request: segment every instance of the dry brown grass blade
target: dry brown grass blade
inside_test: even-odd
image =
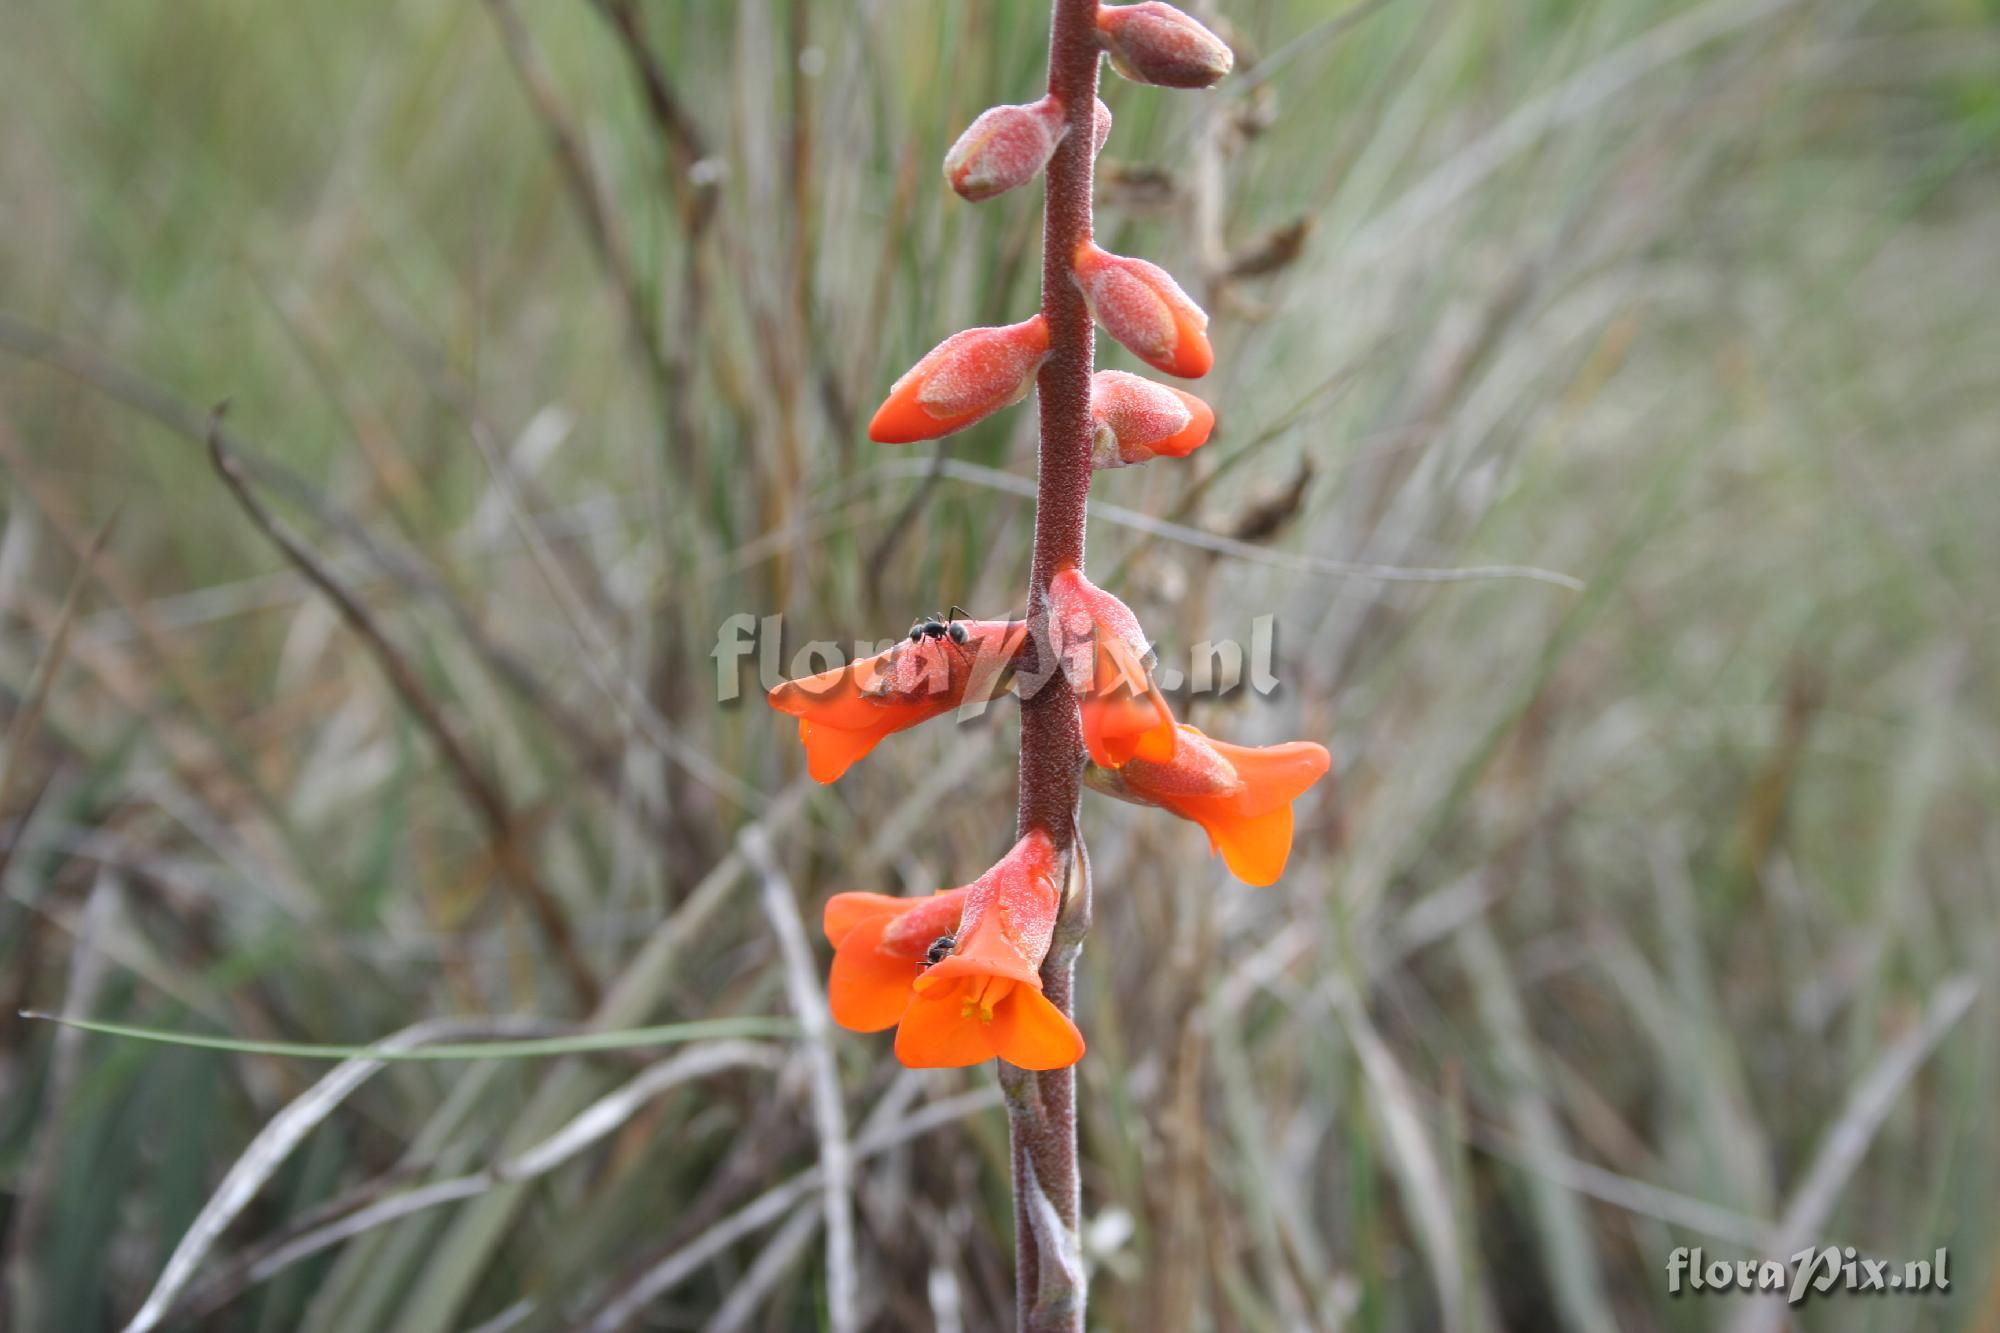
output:
[[[1932,990],[1921,1018],[1875,1059],[1851,1090],[1837,1117],[1828,1127],[1763,1248],[1765,1256],[1789,1256],[1820,1239],[1840,1195],[1915,1073],[1972,1007],[1981,986],[1976,976],[1965,974],[1949,977]],[[1730,1333],[1762,1333],[1782,1327],[1790,1311],[1780,1297],[1747,1299],[1729,1325]]]
[[[716,196],[713,180],[696,180],[692,170],[710,154],[705,135],[674,86],[666,68],[654,52],[644,27],[644,14],[636,0],[595,0],[595,6],[612,23],[641,87],[644,105],[672,169],[663,173],[663,181],[682,211],[684,224],[691,237],[700,232],[713,212]]]
[[[160,1326],[215,1244],[308,1134],[330,1116],[358,1087],[387,1065],[382,1059],[344,1060],[271,1119],[233,1164],[176,1245],[152,1290],[126,1327],[126,1333],[143,1333]],[[540,1019],[430,1019],[391,1035],[380,1043],[385,1051],[406,1051],[434,1042],[491,1037],[523,1037],[548,1034],[554,1026]]]
[[[764,797],[738,776],[682,740],[638,688],[606,663],[616,663],[622,655],[610,632],[533,521],[507,461],[489,431],[467,405],[466,426],[492,478],[492,486],[578,645],[578,657],[585,675],[618,713],[625,729],[636,731],[695,779],[713,791],[754,811],[763,808]]]
[[[1338,979],[1332,983],[1334,1004],[1368,1081],[1370,1097],[1390,1146],[1390,1161],[1419,1237],[1446,1328],[1452,1332],[1497,1328],[1488,1291],[1465,1248],[1446,1171],[1438,1147],[1427,1130],[1408,1076],[1367,1013],[1366,1006],[1350,985]]]
[[[67,1127],[72,1119],[68,1111],[81,1069],[83,1030],[64,1026],[53,1035],[47,1083],[39,1092],[41,1108],[25,1165],[12,1187],[13,1203],[0,1264],[7,1281],[0,1288],[12,1297],[0,1312],[11,1311],[25,1328],[36,1325],[43,1280],[33,1259],[42,1243]],[[93,1011],[107,974],[107,957],[100,944],[117,911],[118,881],[108,872],[100,872],[82,911],[70,957],[70,973],[60,1012],[66,1016],[79,1016]]]
[[[1473,980],[1480,1015],[1497,1048],[1511,1129],[1538,1158],[1555,1157],[1563,1153],[1562,1127],[1549,1098],[1545,1075],[1536,1059],[1534,1034],[1501,948],[1485,918],[1456,934],[1460,956]],[[1538,1174],[1529,1181],[1530,1198],[1537,1215],[1540,1257],[1569,1327],[1582,1333],[1616,1327],[1596,1249],[1591,1245],[1589,1218],[1575,1194],[1550,1177]]]
[[[208,1208],[176,1252],[177,1260],[200,1231],[202,1243],[186,1264],[169,1267],[147,1308],[159,1307],[153,1324],[135,1319],[125,1333],[138,1333],[172,1317],[209,1315],[250,1287],[272,1278],[313,1255],[425,1210],[472,1198],[497,1187],[547,1174],[629,1122],[646,1104],[676,1086],[732,1068],[775,1069],[782,1061],[781,1051],[767,1043],[728,1039],[702,1043],[645,1069],[624,1084],[591,1103],[545,1139],[489,1168],[374,1199],[375,1186],[363,1186],[357,1206],[326,1209],[334,1217],[283,1233],[241,1255],[176,1304],[156,1300],[171,1274],[178,1294],[219,1231],[307,1132],[383,1063],[362,1059],[343,1064],[275,1119],[239,1163],[246,1178],[228,1194],[234,1209],[204,1228]],[[389,1039],[405,1048],[427,1041],[486,1035],[530,1035],[550,1028],[536,1020],[518,1021],[509,1029],[504,1020],[437,1020]],[[210,1207],[225,1195],[219,1190]]]
[[[253,523],[334,606],[371,653],[404,706],[430,736],[486,830],[491,857],[549,941],[580,1004],[594,1007],[602,993],[600,983],[582,954],[564,908],[531,867],[522,828],[518,827],[498,786],[470,754],[412,668],[371,615],[297,535],[262,504],[232,451],[219,431],[223,408],[217,407],[207,436],[214,469]]]
[[[796,891],[778,863],[767,835],[753,824],[738,842],[759,880],[764,911],[778,942],[788,1000],[801,1025],[806,1048],[823,1178],[823,1209],[827,1234],[828,1324],[837,1333],[850,1333],[859,1326],[857,1262],[853,1218],[853,1157],[832,1042],[832,1025],[826,997],[798,909]]]
[[[1586,582],[1570,574],[1532,566],[1504,564],[1435,568],[1337,560],[1310,554],[1279,551],[1159,518],[1114,503],[1091,500],[1089,514],[1148,535],[1181,543],[1193,548],[1283,570],[1383,582],[1438,583],[1519,579],[1553,585],[1571,591],[1583,591]],[[936,467],[946,476],[1018,495],[1033,496],[1032,480],[960,459],[945,459]],[[880,471],[908,475],[932,468],[930,463],[886,464]]]
[[[1770,19],[1800,4],[1802,0],[1711,0],[1706,4],[1682,11],[1588,65],[1548,92],[1521,105],[1490,130],[1431,171],[1341,248],[1341,263],[1365,268],[1408,246],[1409,233],[1444,214],[1512,160],[1540,142],[1554,130],[1590,114],[1646,76],[1743,27]]]
[[[764,1246],[756,1258],[733,1285],[728,1295],[705,1326],[707,1333],[735,1333],[751,1326],[760,1305],[785,1272],[800,1259],[824,1219],[821,1210],[806,1202],[796,1207],[792,1214]]]
[[[814,1166],[763,1193],[689,1243],[658,1260],[593,1311],[586,1321],[576,1325],[590,1333],[615,1333],[630,1326],[649,1305],[744,1237],[783,1216],[822,1183],[822,1171]],[[863,1133],[855,1144],[857,1160],[866,1160],[930,1131],[1001,1104],[998,1090],[990,1087],[933,1102],[898,1121]]]
[[[26,749],[38,726],[56,676],[60,672],[83,590],[94,577],[94,567],[116,525],[115,512],[100,525],[73,575],[58,610],[52,634],[22,704],[10,721],[5,740],[5,758],[0,763],[0,816],[12,808],[15,786],[27,769]],[[11,838],[0,846],[0,879],[4,877],[18,840]]]
[[[251,477],[353,544],[372,566],[403,590],[441,607],[454,629],[500,681],[538,716],[548,719],[552,734],[576,753],[580,768],[601,787],[616,792],[621,752],[613,740],[600,734],[596,725],[557,698],[524,659],[495,640],[451,588],[414,553],[379,540],[364,524],[321,495],[312,485],[152,381],[102,353],[0,312],[0,348],[71,376],[204,448],[213,428]],[[127,612],[151,642],[150,620],[135,606]],[[251,610],[266,603],[254,600],[233,610]],[[265,799],[261,788],[251,788],[252,797]]]
[[[581,132],[562,100],[551,69],[511,0],[487,0],[511,63],[538,119],[544,127],[563,177],[592,246],[622,302],[630,334],[648,373],[656,383],[662,382],[667,359],[640,284],[630,245],[619,223],[615,204],[593,169]]]

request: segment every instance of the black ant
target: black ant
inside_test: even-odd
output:
[[[947,617],[941,618],[934,612],[913,624],[908,636],[911,642],[919,642],[926,638],[934,640],[949,637],[953,643],[962,646],[968,642],[968,632],[959,619],[968,615],[954,603]]]
[[[933,940],[927,950],[925,957],[927,966],[935,966],[951,953],[955,946],[955,937],[951,935],[942,935]]]

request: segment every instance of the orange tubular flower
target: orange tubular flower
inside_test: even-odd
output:
[[[1046,1070],[1071,1066],[1084,1054],[1084,1040],[1072,1021],[1043,994],[1039,969],[1049,949],[1062,897],[1062,863],[1049,836],[1036,829],[1021,839],[1006,856],[966,889],[962,915],[951,950],[914,979],[914,996],[902,1014],[895,1047],[899,1061],[910,1067],[963,1067],[997,1057],[1026,1070]]]
[[[1123,371],[1099,371],[1092,378],[1091,409],[1093,424],[1092,464],[1094,471],[1143,463],[1157,456],[1184,457],[1207,441],[1215,421],[1213,410],[1197,396]]]
[[[871,421],[868,436],[877,443],[908,443],[942,437],[963,429],[1025,397],[1050,347],[1047,321],[1039,314],[1014,325],[968,329],[945,339],[896,382]]]
[[[1048,588],[1051,645],[1071,686],[1078,691],[1084,743],[1093,762],[1113,769],[1139,756],[1164,764],[1174,757],[1176,738],[1173,715],[1143,661],[1149,647],[1136,617],[1121,600],[1091,584],[1080,572],[1070,568],[1054,576]]]
[[[767,695],[770,707],[799,719],[799,737],[806,749],[809,774],[820,783],[832,783],[887,736],[929,720],[966,703],[998,694],[1026,637],[1026,622],[957,620],[935,627],[936,635],[914,628],[910,638],[883,652],[813,676],[780,684]]]
[[[1257,749],[1212,740],[1190,725],[1180,724],[1178,749],[1170,762],[1161,765],[1138,757],[1114,771],[1094,764],[1086,769],[1084,781],[1096,790],[1134,803],[1156,806],[1201,825],[1233,874],[1248,884],[1262,886],[1274,883],[1283,872],[1294,835],[1291,803],[1327,773],[1331,764],[1327,749],[1313,742],[1291,742]]]
[[[1073,273],[1093,316],[1113,338],[1156,369],[1185,378],[1200,378],[1213,366],[1213,352],[1205,332],[1209,318],[1164,269],[1143,260],[1111,254],[1087,240],[1072,255]]]
[[[897,1025],[913,995],[912,985],[924,970],[933,945],[956,936],[969,888],[956,888],[918,899],[859,892],[838,893],[825,904],[823,930],[836,952],[827,984],[832,1017],[841,1027],[860,1032],[878,1032]]]

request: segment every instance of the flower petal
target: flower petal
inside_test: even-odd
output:
[[[1207,441],[1215,424],[1214,412],[1204,400],[1171,386],[1162,386],[1179,398],[1189,412],[1189,423],[1185,428],[1149,446],[1155,455],[1171,457],[1184,457]]]
[[[1311,742],[1292,742],[1266,747],[1247,747],[1211,740],[1195,727],[1183,724],[1178,729],[1178,748],[1170,763],[1155,763],[1136,757],[1115,771],[1096,765],[1086,769],[1085,781],[1095,789],[1132,802],[1155,805],[1201,826],[1234,875],[1251,885],[1266,885],[1278,879],[1288,860],[1294,825],[1291,803],[1329,771],[1331,759],[1324,747]]]
[[[813,780],[828,785],[837,780],[856,762],[871,752],[892,727],[866,731],[855,731],[821,724],[802,718],[798,725],[798,735],[806,751],[808,771]]]
[[[967,702],[989,700],[1006,687],[1027,634],[1026,621],[957,621],[964,639],[901,640],[884,651],[814,675],[780,683],[768,693],[767,701],[774,710],[800,718],[799,737],[806,748],[810,775],[824,784],[835,780],[887,736],[952,711]]]
[[[1262,887],[1275,883],[1282,875],[1289,857],[1294,829],[1293,811],[1288,803],[1257,815],[1245,815],[1233,810],[1222,810],[1201,821],[1214,846],[1221,854],[1230,872],[1247,885]]]
[[[1177,745],[1176,723],[1168,705],[1135,650],[1123,639],[1100,629],[1097,644],[1097,663],[1091,690],[1080,702],[1083,737],[1092,761],[1102,766],[1116,768],[1137,757],[1164,764],[1172,759]]]
[[[849,930],[837,948],[828,981],[828,999],[833,1018],[841,1027],[860,1032],[881,1031],[896,1025],[913,998],[912,984],[923,969],[921,961],[892,957],[879,949],[884,930],[897,918],[886,913],[869,919]]]
[[[989,1032],[990,1043],[998,1057],[1023,1069],[1042,1070],[1062,1068],[1076,1063],[1085,1052],[1085,1042],[1076,1025],[1039,991],[1017,986],[995,1009]]]
[[[836,894],[827,901],[822,912],[823,931],[829,943],[838,946],[849,931],[872,917],[898,915],[907,909],[911,900],[897,896],[868,892],[850,891]]]
[[[1331,769],[1330,752],[1315,742],[1297,741],[1262,747],[1246,747],[1211,739],[1207,742],[1232,766],[1244,787],[1235,804],[1240,814],[1256,816],[1279,806],[1287,806],[1311,787]]]
[[[911,1068],[958,1068],[980,1063],[995,1056],[990,1034],[992,1025],[982,1020],[975,1011],[967,1015],[962,985],[944,985],[914,996],[903,1013],[894,1046],[898,1061]]]

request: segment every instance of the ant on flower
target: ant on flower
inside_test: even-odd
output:
[[[970,617],[963,609],[954,604],[950,607],[948,616],[941,618],[934,612],[914,622],[908,636],[911,643],[919,642],[926,638],[935,639],[949,637],[953,643],[962,646],[967,642],[968,634],[960,619]]]
[[[947,934],[936,937],[928,947],[925,956],[926,966],[935,966],[951,953],[956,946],[955,936]]]
[[[945,617],[933,612],[918,618],[892,655],[898,659],[895,676],[898,689],[913,693],[921,687],[934,694],[961,689],[969,672],[975,669],[980,655],[990,649],[985,642],[973,647],[970,615],[954,603]]]

